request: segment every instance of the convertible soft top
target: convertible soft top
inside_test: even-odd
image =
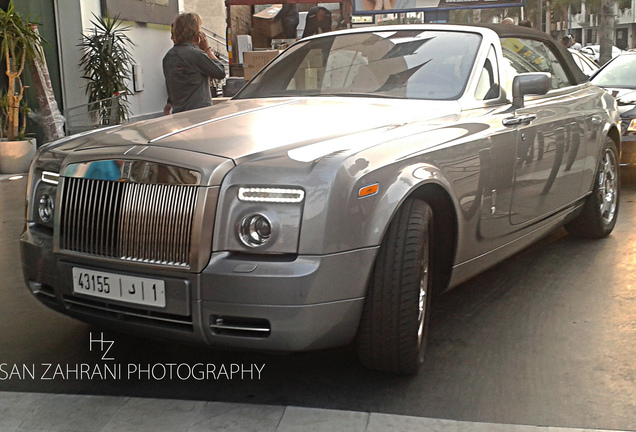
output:
[[[553,37],[546,33],[527,27],[515,25],[491,24],[474,24],[470,26],[484,27],[495,31],[501,37],[517,37],[529,39],[540,40],[554,47],[567,65],[571,76],[576,84],[580,84],[590,80],[579,68],[575,63],[569,51],[562,44],[557,42]]]

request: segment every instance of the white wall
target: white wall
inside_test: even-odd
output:
[[[202,18],[202,25],[213,32],[224,37],[226,28],[226,11],[225,2],[221,0],[184,0],[184,12],[194,12],[199,14]]]
[[[90,23],[94,18],[93,14],[100,15],[100,0],[55,0],[58,40],[62,86],[62,95],[64,107],[71,107],[85,104],[89,101],[85,91],[86,80],[81,78],[82,73],[78,65],[82,52],[78,46],[83,31],[89,32],[94,26]],[[131,27],[128,35],[135,45],[130,48],[135,63],[140,64],[143,72],[144,90],[129,96],[130,106],[132,112],[131,119],[137,117],[160,113],[166,101],[167,96],[161,63],[163,57],[172,45],[169,26],[124,22]],[[128,87],[133,90],[132,81]]]
[[[167,99],[167,94],[162,66],[162,60],[165,54],[173,45],[170,36],[170,26],[149,24],[145,26],[140,26],[133,23],[127,23],[133,26],[128,35],[136,45],[131,50],[132,56],[137,64],[141,65],[144,87],[143,91],[135,92],[133,97],[129,97],[133,117],[140,116],[162,112]],[[133,83],[129,82],[129,88],[134,91]]]

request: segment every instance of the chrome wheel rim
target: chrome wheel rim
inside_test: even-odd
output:
[[[598,177],[599,210],[603,224],[609,224],[614,220],[618,201],[618,173],[616,157],[613,151],[608,148],[604,152]]]

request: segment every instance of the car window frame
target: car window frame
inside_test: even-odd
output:
[[[499,57],[493,44],[488,44],[487,54],[481,63],[481,68],[475,71],[476,77],[476,83],[472,92],[472,94],[476,101],[488,104],[501,99],[502,91],[501,80],[502,78],[500,70]],[[495,96],[487,98],[486,97],[490,91],[490,88],[488,91],[482,98],[477,95],[480,80],[488,62],[490,63],[494,80],[491,86],[498,85],[498,92]],[[479,64],[476,60],[475,64]]]
[[[545,40],[528,37],[519,35],[521,36],[501,36],[500,41],[502,48],[502,56],[504,60],[508,60],[504,46],[504,41],[508,39],[516,39],[525,45],[524,41],[531,41],[535,43],[543,45],[552,55],[558,63],[562,70],[564,76],[567,81],[565,85],[550,88],[548,94],[555,91],[559,91],[576,85],[576,80],[571,72],[568,64],[560,54],[559,50],[552,44]],[[512,86],[512,82],[515,76],[524,72],[520,72],[513,66],[503,65],[506,70],[506,80],[504,84],[507,93],[511,91]],[[543,59],[550,70],[534,70],[537,72],[547,72],[553,75],[555,70],[552,65],[549,59],[545,59],[540,53],[535,53],[539,57]],[[522,54],[518,58],[524,61],[526,60]],[[554,83],[554,76],[550,81]],[[531,66],[531,61],[527,63]],[[527,72],[533,72],[532,69]],[[560,79],[557,77],[557,81]]]

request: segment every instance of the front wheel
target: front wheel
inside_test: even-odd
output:
[[[599,162],[592,192],[587,198],[581,213],[576,219],[566,225],[566,229],[569,233],[580,237],[597,239],[606,237],[610,234],[616,223],[619,209],[620,185],[618,158],[618,151],[613,140],[606,138],[603,151]]]
[[[357,339],[358,354],[363,365],[372,369],[403,374],[415,374],[423,360],[427,334],[432,282],[430,269],[431,259],[430,255],[433,214],[431,207],[424,201],[417,199],[409,199],[402,206],[391,223],[380,248],[369,284]]]

